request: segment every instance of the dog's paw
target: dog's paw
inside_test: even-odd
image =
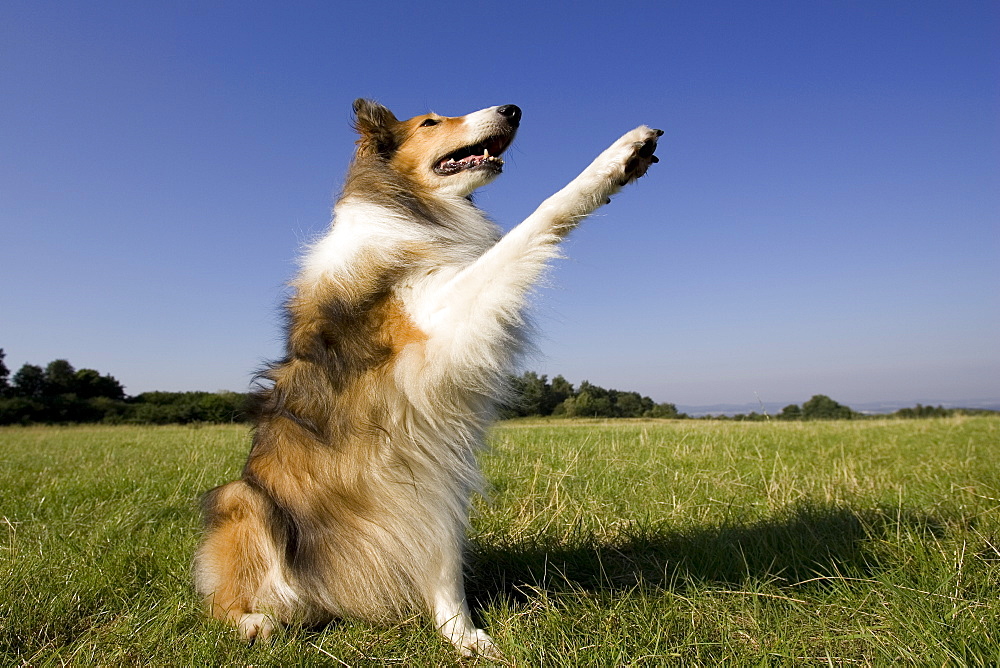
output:
[[[618,173],[614,175],[617,179],[617,185],[623,186],[639,178],[645,174],[651,164],[658,162],[658,158],[654,154],[657,147],[658,138],[664,134],[662,130],[654,129],[644,126],[640,126],[620,138],[612,148],[616,152],[615,161]]]
[[[610,202],[610,197],[618,192],[621,188],[645,174],[651,164],[659,161],[654,154],[657,147],[657,141],[664,131],[641,126],[624,135],[601,154],[581,176],[580,184],[598,202],[604,204]]]
[[[276,625],[270,616],[259,613],[245,614],[240,617],[238,624],[238,630],[245,640],[252,642],[257,641],[265,642],[269,639],[276,629]]]
[[[473,632],[465,634],[458,649],[462,656],[469,657],[477,657],[492,660],[502,660],[503,656],[489,635],[481,629],[475,629]]]

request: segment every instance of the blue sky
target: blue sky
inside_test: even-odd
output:
[[[1000,397],[1000,5],[994,2],[333,3],[283,2],[56,3],[14,1],[0,7],[0,342],[11,368],[60,358],[116,376],[131,394],[149,390],[245,390],[253,369],[282,351],[278,309],[301,245],[323,231],[353,147],[348,114],[354,97],[375,97],[403,118],[430,110],[453,116],[495,104],[518,103],[525,116],[502,178],[479,193],[478,201],[505,229],[514,225],[622,133],[643,122],[664,129],[658,166],[577,230],[537,301],[540,353],[527,367],[682,404],[796,402],[821,392],[847,404],[877,401],[946,402]]]

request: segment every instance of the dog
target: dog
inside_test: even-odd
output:
[[[458,118],[427,114],[400,121],[387,107],[361,98],[354,103],[354,127],[360,137],[328,232],[306,251],[287,303],[286,357],[266,367],[256,393],[252,444],[241,478],[205,493],[202,504],[205,529],[193,562],[195,586],[213,617],[234,625],[247,640],[266,639],[282,624],[318,624],[346,616],[386,624],[423,613],[462,655],[500,656],[491,638],[471,621],[463,580],[463,557],[472,494],[484,486],[476,459],[526,341],[526,307],[531,290],[558,251],[559,242],[588,215],[649,169],[661,131],[642,126],[626,133],[571,182],[505,236],[472,202],[471,193],[499,176],[523,113],[513,104],[491,107]]]

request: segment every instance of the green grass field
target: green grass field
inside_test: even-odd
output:
[[[514,666],[713,665],[996,665],[1000,653],[1000,417],[960,417],[935,420],[803,423],[523,421],[503,424],[494,431],[494,448],[481,459],[494,490],[475,515],[467,586],[476,614]],[[202,491],[238,475],[248,444],[247,430],[239,426],[200,427],[42,427],[0,429],[0,665],[458,665],[450,647],[421,619],[388,629],[344,620],[322,629],[288,629],[271,643],[247,646],[226,630],[203,619],[189,583],[189,561],[198,533],[197,498]]]

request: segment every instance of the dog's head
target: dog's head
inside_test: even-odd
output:
[[[385,161],[388,166],[412,180],[427,190],[465,196],[494,179],[501,172],[504,163],[500,156],[511,144],[521,117],[521,111],[515,104],[491,107],[460,117],[446,117],[435,114],[427,114],[400,121],[385,107],[371,100],[359,99],[354,102],[354,126],[360,136],[356,156],[360,158],[372,157]]]

